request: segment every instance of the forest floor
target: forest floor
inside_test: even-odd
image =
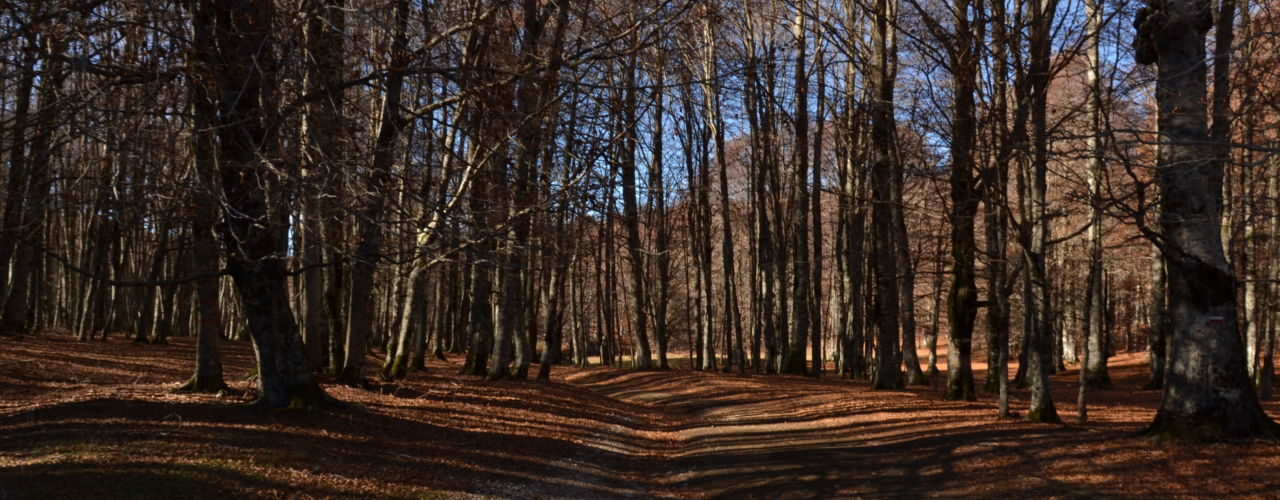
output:
[[[236,379],[251,369],[252,348],[246,342],[224,342],[225,369],[234,390],[224,397],[170,393],[191,371],[195,349],[190,339],[174,339],[169,345],[136,345],[121,337],[79,344],[70,337],[48,333],[38,336],[0,337],[0,499],[35,498],[620,498],[1056,497],[1061,498],[1280,497],[1280,444],[1256,442],[1199,446],[1151,443],[1134,435],[1153,416],[1160,392],[1140,389],[1147,372],[1142,356],[1124,353],[1110,360],[1115,389],[1089,392],[1089,424],[1075,424],[1076,371],[1053,376],[1053,395],[1066,426],[997,419],[993,397],[973,403],[943,401],[938,386],[873,393],[863,381],[690,372],[640,372],[610,368],[556,367],[552,382],[485,382],[455,375],[462,360],[432,361],[427,372],[365,390],[327,385],[328,392],[350,405],[335,410],[268,412],[244,407],[250,384]],[[1027,393],[1014,391],[1013,409],[1025,409]],[[1271,415],[1280,414],[1280,404],[1266,404]]]

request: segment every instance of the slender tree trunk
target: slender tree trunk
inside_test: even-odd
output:
[[[945,242],[942,237],[937,237],[937,248],[934,259],[934,277],[932,285],[932,292],[930,316],[930,323],[925,335],[926,348],[928,352],[927,367],[925,373],[928,378],[932,380],[939,372],[937,365],[937,341],[939,336],[941,311],[945,308],[942,299],[945,286],[945,274],[943,269],[945,256]]]
[[[664,122],[665,108],[664,75],[666,62],[660,47],[657,51],[654,75],[653,98],[654,104],[652,142],[652,157],[649,170],[649,195],[654,211],[653,220],[655,236],[655,254],[653,258],[657,280],[657,290],[653,300],[654,333],[657,343],[658,368],[664,370],[669,369],[668,356],[668,307],[670,300],[671,272],[670,267],[670,230],[667,224],[667,213],[664,162]]]
[[[380,219],[387,194],[392,187],[391,172],[395,155],[395,147],[402,123],[400,116],[403,72],[409,54],[407,32],[408,0],[398,0],[395,6],[391,59],[388,68],[371,166],[367,174],[367,192],[360,196],[361,212],[356,220],[359,239],[351,270],[350,307],[346,329],[345,361],[337,380],[349,385],[362,386],[366,384],[363,374],[364,362],[373,331],[374,315],[374,276],[381,258],[383,243],[383,229]]]
[[[645,285],[647,281],[644,259],[645,254],[640,235],[636,180],[636,112],[638,91],[635,80],[636,64],[634,56],[625,63],[625,78],[622,107],[622,122],[620,126],[624,128],[619,162],[623,192],[623,217],[627,235],[627,245],[630,265],[634,304],[633,312],[634,348],[633,367],[640,369],[649,369],[653,367],[647,322]]]
[[[1086,362],[1082,364],[1085,385],[1091,388],[1107,388],[1111,386],[1103,340],[1107,336],[1104,331],[1105,325],[1102,298],[1103,249],[1101,180],[1103,172],[1103,133],[1100,40],[1103,29],[1103,0],[1087,0],[1086,6],[1089,29],[1088,53],[1088,78],[1089,92],[1087,107],[1091,128],[1089,140],[1090,158],[1088,176],[1090,204],[1090,226],[1088,232],[1089,269],[1085,297]]]
[[[208,86],[197,83],[211,76],[212,31],[211,26],[198,17],[193,18],[191,68],[193,85],[189,88],[189,104],[193,118],[193,162],[195,185],[194,195],[199,202],[191,223],[192,247],[191,257],[192,271],[197,274],[211,273],[220,267],[215,229],[219,216],[219,207],[214,176],[217,168],[215,161],[215,136],[211,125],[215,120],[216,104]],[[195,373],[178,389],[199,392],[217,392],[227,388],[224,379],[219,345],[222,326],[219,308],[219,275],[205,275],[196,280],[196,348]]]
[[[407,374],[409,366],[409,352],[413,315],[415,302],[419,293],[420,283],[425,277],[426,266],[414,265],[404,285],[404,295],[399,312],[400,320],[392,339],[393,348],[389,351],[380,373],[384,379],[403,379]]]
[[[314,266],[324,262],[326,253],[334,255],[333,249],[325,250],[325,231],[340,224],[336,219],[341,211],[332,196],[343,173],[344,135],[340,126],[345,120],[343,112],[345,97],[340,89],[345,66],[344,37],[345,17],[344,0],[309,0],[306,7],[309,11],[303,34],[307,57],[302,84],[309,93],[324,94],[323,98],[307,104],[303,110],[301,140],[304,179],[308,181],[311,197],[305,203],[301,229],[303,265]],[[335,345],[327,345],[346,324],[326,323],[326,292],[335,295],[339,268],[313,268],[303,274],[304,309],[302,327],[309,364],[314,372],[324,366],[323,353],[326,346],[333,352]],[[330,290],[325,285],[326,275],[330,280]],[[342,307],[330,303],[329,308]],[[328,241],[335,240],[331,234]]]
[[[826,69],[825,54],[820,44],[816,56],[816,73],[818,79],[816,129],[813,141],[813,177],[811,201],[812,205],[811,213],[813,242],[812,264],[813,268],[811,281],[813,288],[811,302],[812,307],[810,332],[811,364],[810,375],[821,378],[824,364],[822,303],[823,291],[823,245],[822,208],[823,144],[825,140]],[[822,32],[819,28],[817,39],[821,40]]]
[[[915,265],[910,252],[910,240],[905,221],[903,193],[904,189],[904,174],[899,166],[900,173],[895,177],[894,195],[895,199],[894,228],[895,254],[898,264],[900,309],[902,333],[902,360],[906,370],[906,383],[910,385],[926,385],[927,381],[920,367],[917,351],[917,329],[915,313]],[[900,159],[897,163],[901,166]]]
[[[737,362],[740,372],[743,368],[742,330],[738,302],[735,256],[731,218],[731,207],[729,203],[728,162],[725,141],[724,121],[722,116],[720,90],[715,83],[718,79],[718,64],[714,34],[709,16],[704,18],[703,39],[707,52],[704,62],[704,81],[703,90],[706,101],[707,125],[714,140],[716,161],[718,166],[718,196],[721,230],[721,248],[722,268],[725,348],[728,360],[723,369],[728,370]]]

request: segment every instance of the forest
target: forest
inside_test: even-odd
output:
[[[1280,491],[1267,469],[1280,464],[1280,403],[1273,400],[1280,265],[1280,3],[1263,0],[0,0],[0,497],[513,498],[1270,496]]]

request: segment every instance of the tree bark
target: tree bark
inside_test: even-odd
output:
[[[409,52],[407,33],[408,0],[398,0],[395,5],[390,61],[387,70],[371,165],[367,173],[366,191],[359,197],[361,209],[356,221],[359,240],[351,269],[350,306],[346,328],[345,360],[337,380],[352,386],[366,386],[363,369],[374,322],[374,276],[381,258],[384,236],[380,219],[388,192],[392,186],[391,173],[395,156],[394,150],[402,123],[400,114],[404,69],[408,62]]]
[[[806,51],[805,15],[797,2],[793,33],[797,46],[797,53],[795,61],[795,106],[793,156],[795,171],[792,186],[794,194],[788,208],[791,214],[791,298],[789,338],[781,369],[781,373],[807,374],[806,358],[810,324],[809,314],[810,278],[808,227],[808,187],[807,183],[809,166],[808,151],[808,76],[805,69],[807,60]]]
[[[636,179],[636,153],[637,139],[636,124],[637,90],[635,81],[636,59],[632,57],[624,63],[625,78],[621,111],[622,143],[619,162],[623,192],[623,217],[627,235],[627,243],[634,303],[632,319],[634,332],[633,366],[638,369],[649,369],[653,367],[647,323],[646,277],[643,245],[640,237]]]
[[[976,90],[978,56],[968,14],[971,0],[954,0],[954,11],[957,15],[952,56],[952,78],[955,91],[953,102],[950,190],[953,211],[951,226],[952,284],[948,293],[948,322],[949,326],[948,377],[944,398],[951,400],[976,400],[971,362],[972,338],[978,306],[974,261],[976,253],[975,222],[979,196],[976,188],[973,153],[976,123],[974,97]]]
[[[1032,148],[1031,172],[1027,184],[1028,205],[1030,216],[1024,223],[1030,225],[1029,232],[1030,241],[1024,245],[1024,258],[1028,273],[1029,301],[1024,305],[1032,315],[1030,328],[1026,333],[1028,358],[1027,372],[1031,387],[1030,407],[1027,416],[1028,421],[1043,422],[1059,422],[1049,385],[1049,377],[1053,371],[1053,340],[1051,321],[1051,289],[1047,267],[1047,244],[1049,233],[1046,193],[1048,164],[1047,95],[1050,82],[1051,29],[1057,6],[1057,0],[1040,0],[1032,3],[1030,22],[1030,70],[1027,76],[1030,82],[1030,117]]]
[[[1085,303],[1086,361],[1082,367],[1085,385],[1091,388],[1110,388],[1111,382],[1107,367],[1107,359],[1104,341],[1107,336],[1103,305],[1102,275],[1103,270],[1101,181],[1104,167],[1102,137],[1103,131],[1100,45],[1103,27],[1103,0],[1086,0],[1089,36],[1087,54],[1089,95],[1087,101],[1087,107],[1091,128],[1089,139],[1090,157],[1088,175],[1088,184],[1090,204],[1090,226],[1088,232],[1088,278],[1086,284]]]
[[[188,99],[193,118],[192,142],[195,186],[194,196],[198,201],[191,221],[192,249],[191,256],[193,273],[202,274],[217,270],[220,263],[215,228],[219,214],[215,180],[215,136],[211,126],[216,119],[216,103],[205,82],[212,77],[211,56],[213,34],[209,25],[197,17],[193,19],[191,81]],[[219,344],[221,340],[221,314],[219,310],[219,284],[221,277],[209,275],[196,280],[196,354],[194,374],[178,389],[199,392],[217,392],[228,388],[224,381]]]
[[[896,125],[894,118],[894,62],[896,58],[892,45],[896,3],[891,0],[877,0],[875,4],[873,36],[873,62],[870,83],[872,87],[871,124],[871,176],[873,244],[872,248],[875,279],[873,303],[873,315],[876,328],[876,367],[872,388],[877,389],[897,389],[902,387],[900,360],[897,354],[899,348],[901,291],[898,281],[902,270],[897,247],[899,243],[896,225],[897,199],[895,192],[901,172],[895,153]]]
[[[1168,272],[1168,304],[1171,321],[1167,352],[1167,370],[1162,401],[1154,420],[1144,433],[1157,439],[1203,441],[1239,437],[1280,437],[1280,429],[1261,409],[1248,378],[1236,316],[1234,280],[1224,254],[1220,231],[1222,167],[1207,129],[1206,98],[1205,38],[1213,20],[1208,0],[1153,0],[1137,13],[1136,60],[1142,64],[1157,64],[1157,97],[1159,138],[1157,181],[1161,192],[1160,241]]]
[[[215,49],[207,53],[212,60],[199,62],[209,64],[213,78],[196,84],[212,85],[218,109],[218,169],[227,208],[224,212],[222,236],[227,253],[227,266],[242,302],[257,357],[259,377],[259,404],[269,408],[307,408],[325,403],[329,399],[313,379],[302,350],[301,340],[289,307],[283,248],[270,216],[274,212],[264,187],[272,182],[272,170],[261,162],[271,157],[267,104],[266,80],[275,64],[268,58],[274,44],[271,33],[271,3],[264,0],[240,0],[230,1],[196,0],[194,22],[213,27]]]

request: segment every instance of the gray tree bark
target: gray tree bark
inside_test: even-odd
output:
[[[1280,437],[1280,429],[1261,409],[1248,378],[1236,314],[1235,282],[1223,251],[1221,228],[1223,163],[1216,156],[1207,128],[1206,96],[1205,37],[1214,22],[1209,0],[1152,0],[1136,14],[1136,62],[1156,65],[1159,144],[1157,179],[1161,194],[1159,243],[1167,265],[1170,329],[1167,350],[1167,369],[1162,400],[1154,420],[1144,433],[1158,439],[1202,441],[1239,437]]]
[[[1104,167],[1102,137],[1103,131],[1100,45],[1103,27],[1103,0],[1086,0],[1086,6],[1090,38],[1087,51],[1089,96],[1086,103],[1091,127],[1089,139],[1090,158],[1088,174],[1088,183],[1090,202],[1090,226],[1088,232],[1088,278],[1086,284],[1085,303],[1086,361],[1083,367],[1085,385],[1091,388],[1107,388],[1111,386],[1107,365],[1107,355],[1104,340],[1110,336],[1104,331],[1106,327],[1103,299],[1102,199],[1101,194],[1101,182]]]

